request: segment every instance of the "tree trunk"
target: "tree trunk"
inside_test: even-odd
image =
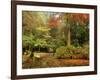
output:
[[[70,46],[71,44],[71,36],[70,27],[68,30],[67,41],[67,46]]]
[[[40,45],[39,47],[39,53],[40,51]]]

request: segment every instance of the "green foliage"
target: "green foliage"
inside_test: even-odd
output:
[[[75,64],[66,63],[67,60],[65,59],[83,59],[88,60],[89,58],[89,25],[89,21],[88,17],[90,17],[86,14],[74,13],[67,13],[49,12],[42,12],[26,11],[22,11],[22,41],[23,49],[24,53],[28,53],[27,54],[23,54],[25,61],[23,61],[27,64],[23,64],[23,68],[30,68],[51,67],[67,66],[71,66]],[[83,63],[82,65],[84,65]],[[44,55],[45,54],[47,55]],[[43,57],[40,57],[41,56]]]
[[[35,46],[38,47],[36,46],[45,47],[47,46],[46,40],[44,39],[36,39]]]
[[[35,37],[32,35],[28,35],[30,36],[23,35],[22,39],[23,43],[23,47],[30,46],[30,47],[34,46],[35,42]]]
[[[40,51],[40,47],[44,48],[47,47],[47,43],[45,39],[36,39],[36,41],[34,47],[39,47],[39,51]]]
[[[58,58],[60,58],[66,54],[66,47],[62,46],[62,47],[56,49],[55,57]]]
[[[76,47],[72,46],[68,47],[70,46],[65,47],[61,47],[56,49],[55,57],[57,58],[61,58],[65,59],[63,58],[70,59],[89,59],[89,50],[88,45],[84,47]]]
[[[72,44],[77,47],[78,46],[82,46],[84,43],[89,41],[89,30],[88,25],[84,26],[80,25],[76,25],[76,27],[74,23],[73,25],[75,26],[72,28],[72,35],[71,36],[72,40]]]
[[[81,50],[82,48],[78,46],[79,47],[69,46],[67,47],[66,48],[66,54],[80,54],[81,52]]]
[[[69,44],[73,43],[71,44],[77,47],[77,46],[81,46],[87,41],[88,43],[88,36],[89,38],[88,34],[89,30],[88,32],[88,19],[86,23],[85,21],[83,26],[81,23],[83,22],[80,23],[80,19],[82,18],[77,15],[79,15],[83,17],[82,19],[83,19],[84,19],[84,15],[82,14],[73,14],[65,13],[67,14],[61,13],[56,13],[40,12],[24,11],[22,12],[23,32],[23,47],[31,45],[29,46],[34,47],[39,47],[39,48],[43,47],[52,48],[55,53],[56,49],[60,47],[61,46],[66,46],[67,44],[71,45]],[[55,27],[48,25],[50,19],[54,19],[54,21],[52,21],[54,25],[57,24]],[[78,17],[76,17],[78,21],[74,21],[73,18],[74,20],[73,16],[77,16]],[[69,36],[68,33],[68,32],[70,32]],[[55,16],[60,15],[57,17]],[[83,20],[81,20],[83,21],[85,20]],[[86,14],[85,15],[86,17]]]
[[[84,44],[83,46],[84,50],[84,54],[83,54],[86,59],[89,59],[89,45],[88,44]]]
[[[67,50],[67,53],[65,54],[70,54],[71,58],[74,59],[89,59],[89,49],[87,44],[87,47],[73,47],[67,48],[66,52]],[[85,44],[84,46],[86,46]],[[70,55],[68,55],[68,56],[69,56]]]

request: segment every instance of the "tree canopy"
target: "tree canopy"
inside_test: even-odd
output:
[[[22,20],[23,24],[22,22],[23,28],[23,46],[28,46],[28,48],[30,44],[31,48],[36,48],[34,47],[42,48],[40,47],[47,48],[45,47],[50,48],[51,48],[55,49],[60,46],[72,46],[70,45],[79,46],[77,45],[81,46],[85,43],[89,41],[89,14],[75,13],[67,13],[51,12],[41,12],[23,11],[22,14],[23,22]]]

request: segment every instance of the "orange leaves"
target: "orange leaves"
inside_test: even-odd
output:
[[[49,26],[52,27],[57,27],[59,23],[59,20],[57,19],[50,19],[49,22]]]
[[[76,13],[71,13],[68,19],[70,19],[70,21],[75,22],[77,22],[82,25],[86,24],[89,20],[89,14]]]
[[[54,28],[59,26],[61,22],[62,18],[61,20],[62,16],[58,14],[55,15],[51,16],[50,15],[48,23],[51,28]]]
[[[49,18],[48,24],[51,28],[58,27],[64,19],[65,20],[66,20],[68,24],[72,24],[73,22],[76,23],[80,24],[81,25],[85,25],[89,20],[89,14],[79,13],[64,13],[63,15],[63,13],[57,17],[55,17],[56,15],[54,17],[54,15]]]
[[[52,27],[58,27],[59,23],[59,19],[52,18],[50,19],[49,20],[49,26]]]

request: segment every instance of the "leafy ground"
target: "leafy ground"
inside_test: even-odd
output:
[[[68,65],[72,65],[73,64],[75,66],[83,66],[81,65],[85,66],[83,65],[89,65],[89,60],[79,59],[71,59],[67,60],[63,59],[60,59],[60,62],[63,64]]]
[[[27,55],[23,55],[23,57],[24,61],[22,66],[24,69],[31,68],[40,68],[53,67],[63,67],[76,66],[88,66],[89,64],[89,60],[87,59],[58,59],[52,56],[45,55],[47,56],[40,58],[34,58],[36,57],[32,58],[31,58]],[[44,54],[43,53],[43,55],[44,55]]]

